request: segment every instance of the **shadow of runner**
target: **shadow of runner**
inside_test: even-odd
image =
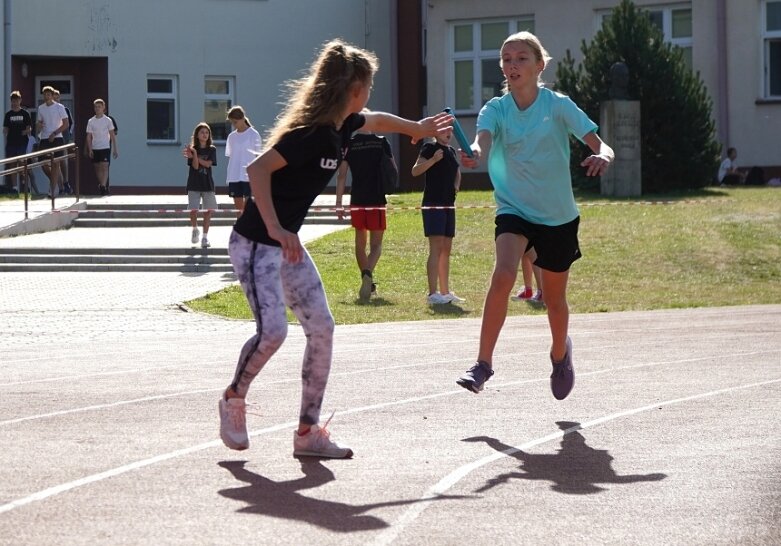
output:
[[[220,490],[218,493],[224,497],[248,503],[248,505],[237,512],[265,515],[284,519],[299,520],[338,532],[351,532],[386,528],[390,525],[380,518],[364,513],[373,509],[388,506],[396,506],[435,500],[472,498],[467,496],[439,496],[434,499],[420,499],[389,501],[362,505],[353,505],[308,497],[298,491],[319,487],[335,479],[333,472],[316,459],[306,458],[300,460],[303,477],[293,480],[276,482],[244,468],[246,461],[222,461],[217,464],[230,471],[236,479],[250,484],[246,486]]]
[[[556,424],[565,432],[561,440],[560,447],[556,454],[530,454],[503,443],[496,439],[484,436],[468,438],[463,440],[469,442],[484,442],[492,448],[515,458],[521,462],[520,472],[503,473],[489,480],[485,484],[474,492],[480,493],[507,482],[514,478],[530,480],[544,480],[552,482],[551,489],[560,493],[573,494],[591,494],[606,490],[596,484],[621,484],[663,480],[667,474],[657,473],[641,475],[618,475],[612,468],[613,458],[607,450],[595,449],[587,445],[584,437],[579,431],[580,423],[560,421]]]

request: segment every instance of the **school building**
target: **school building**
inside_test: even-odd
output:
[[[2,22],[5,32],[1,48],[6,102],[12,88],[22,91],[24,105],[33,110],[41,100],[40,88],[48,83],[61,90],[61,101],[74,112],[77,144],[83,147],[85,126],[95,97],[106,99],[109,114],[117,120],[120,157],[111,164],[112,191],[119,193],[183,192],[186,175],[181,149],[199,120],[210,122],[218,149],[215,182],[224,187],[225,109],[240,103],[262,135],[273,123],[285,95],[283,82],[304,76],[320,44],[336,36],[375,52],[381,61],[369,107],[416,119],[450,105],[471,138],[479,108],[500,90],[499,47],[508,33],[526,29],[538,35],[554,60],[544,73],[545,82],[555,84],[556,63],[569,50],[577,61],[581,61],[580,43],[593,37],[618,0],[286,0],[192,0],[186,3],[143,0],[84,0],[78,3],[49,0],[3,0]],[[781,0],[635,0],[662,30],[666,40],[681,47],[692,70],[698,71],[711,96],[719,143],[738,148],[741,167],[760,166],[775,177],[781,169]],[[422,182],[408,174],[418,152],[403,136],[391,139],[400,162],[402,188],[421,188]],[[465,173],[465,186],[488,186],[485,172]],[[93,192],[95,183],[90,165],[84,161],[82,188]]]

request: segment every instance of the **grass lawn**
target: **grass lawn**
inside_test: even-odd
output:
[[[655,196],[639,204],[592,195],[577,195],[581,213],[580,242],[583,257],[572,266],[567,297],[572,313],[581,313],[754,304],[781,303],[781,188],[713,188],[677,195]],[[352,229],[345,229],[306,245],[319,269],[336,323],[346,324],[470,317],[479,317],[494,261],[492,196],[490,192],[460,192],[457,204],[487,207],[458,210],[456,231],[451,258],[450,288],[467,301],[460,305],[427,306],[425,267],[428,251],[419,210],[389,210],[382,256],[375,272],[379,295],[366,304],[357,299],[360,277],[354,257]],[[236,318],[252,318],[239,286],[234,286],[187,303],[195,310]],[[420,204],[420,192],[390,197],[389,207],[410,207]],[[509,315],[545,313],[524,303],[510,302]]]

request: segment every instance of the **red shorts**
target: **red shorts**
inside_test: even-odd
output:
[[[353,228],[374,231],[382,231],[386,230],[386,211],[383,209],[372,209],[368,210],[360,208],[351,209],[351,224]]]

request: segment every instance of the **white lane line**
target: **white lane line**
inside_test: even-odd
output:
[[[97,404],[33,415],[0,421],[0,426],[16,424],[22,422],[89,411],[99,410],[133,404],[204,393],[224,390],[224,386],[184,391],[125,400],[102,404]],[[629,365],[580,373],[578,377],[583,377],[658,365],[688,363],[709,360],[717,357],[722,359],[726,355],[712,355],[685,359],[678,359],[670,361],[660,361]],[[330,377],[341,377],[355,375],[361,375],[368,372],[381,372],[416,367],[423,364],[416,363],[378,368],[368,368],[345,372],[332,373]],[[548,381],[548,376],[544,377],[497,383],[494,387],[507,387],[543,381]],[[780,352],[772,351],[758,351],[742,353],[734,353],[726,356],[730,358],[749,356],[755,356],[760,354]],[[294,383],[300,382],[298,377],[293,378],[266,382],[267,385]],[[436,362],[427,362],[425,366],[453,363],[452,359]],[[364,411],[369,408],[384,407],[384,405],[359,408],[355,411]],[[445,393],[447,395],[460,392],[460,389]],[[353,413],[354,411],[349,410],[338,413],[342,414]],[[610,347],[600,346],[601,350]],[[441,395],[431,395],[436,398]],[[523,353],[527,355],[536,353]]]
[[[43,500],[70,490],[161,462],[221,445],[221,441],[215,440],[132,463],[43,490],[0,506],[0,514],[39,500]],[[389,407],[416,403],[421,401],[463,394],[463,389],[459,389],[423,396],[353,408],[336,413],[340,415],[354,414]],[[781,379],[739,387],[735,387],[666,402],[660,402],[635,410],[631,410],[589,422],[581,427],[591,426],[621,416],[628,415],[663,405],[712,395],[733,390],[772,383],[781,382]],[[579,377],[594,375],[620,370],[668,363],[687,362],[713,357],[704,357],[700,359],[687,359],[675,361],[635,365],[583,373]],[[250,432],[248,436],[252,437],[297,426],[297,420]],[[548,378],[536,378],[502,383],[495,386],[506,386],[545,381]],[[540,443],[563,436],[563,432],[558,432],[535,442]],[[520,445],[518,449],[525,449],[538,443]],[[738,355],[719,355],[723,358],[730,358]],[[759,354],[765,351],[754,352],[745,354]],[[422,500],[430,498],[425,495]],[[488,459],[493,460],[494,455]]]
[[[613,420],[634,415],[664,406],[678,404],[729,393],[773,384],[781,383],[781,378],[725,388],[689,396],[659,402],[607,415],[567,429],[558,431],[530,441],[518,446],[509,448],[477,460],[456,469],[430,488],[420,497],[419,502],[413,504],[392,524],[371,542],[372,546],[384,546],[390,544],[411,524],[423,513],[433,500],[444,494],[461,480],[475,470],[502,458],[560,438],[575,431],[597,426]]]

